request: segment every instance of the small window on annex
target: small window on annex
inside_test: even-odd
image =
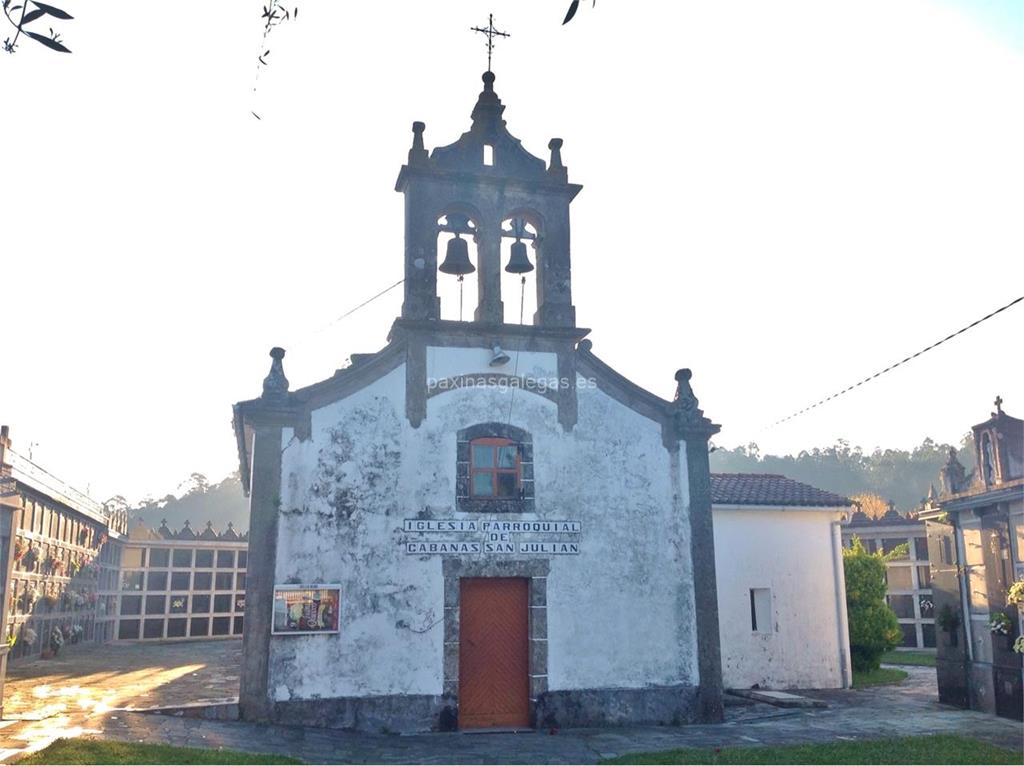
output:
[[[760,633],[773,633],[771,602],[771,588],[753,588],[749,590],[750,598],[751,626],[752,631]]]

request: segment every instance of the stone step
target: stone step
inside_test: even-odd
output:
[[[788,692],[757,689],[731,689],[726,693],[779,707],[788,708],[825,708],[829,705],[824,701],[793,694]]]

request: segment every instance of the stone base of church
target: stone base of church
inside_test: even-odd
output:
[[[440,695],[390,695],[384,696],[280,701],[273,703],[270,713],[272,723],[340,729],[370,733],[407,733],[452,730],[456,728],[456,702],[454,698]]]
[[[634,725],[677,725],[699,722],[698,687],[686,685],[634,689],[596,689],[549,691],[539,696],[534,706],[533,717],[537,728],[558,727],[562,728]]]
[[[679,685],[634,689],[598,689],[549,691],[540,695],[532,705],[531,722],[536,729],[636,725],[678,725],[699,722],[701,718],[697,686]],[[449,695],[389,695],[385,696],[278,701],[269,708],[269,722],[288,725],[308,726],[373,733],[406,733],[455,730],[457,726],[457,698]]]

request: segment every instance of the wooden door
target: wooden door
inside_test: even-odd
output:
[[[473,578],[460,581],[459,698],[459,728],[522,727],[529,725],[528,633],[528,580],[517,578]]]

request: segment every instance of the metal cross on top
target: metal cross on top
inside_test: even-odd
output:
[[[488,28],[472,27],[471,31],[482,33],[487,36],[488,66],[487,71],[491,71],[491,62],[494,43],[494,37],[510,37],[510,34],[499,31],[493,26],[493,14],[489,14]]]

